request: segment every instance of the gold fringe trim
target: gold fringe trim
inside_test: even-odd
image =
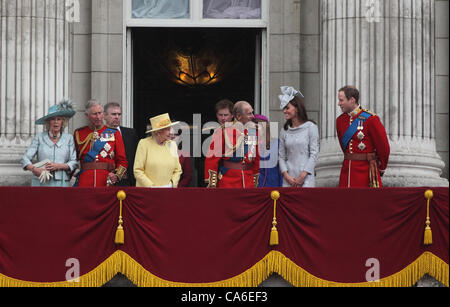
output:
[[[90,272],[80,277],[79,278],[78,282],[70,282],[66,281],[62,282],[29,282],[11,278],[4,275],[0,274],[0,287],[99,287],[105,284],[121,271],[122,254],[116,252],[108,258],[102,263]]]
[[[278,274],[291,284],[298,287],[409,287],[417,283],[424,275],[428,274],[446,286],[449,287],[449,265],[430,252],[426,252],[408,266],[394,275],[384,278],[377,282],[353,283],[341,283],[323,280],[314,276],[294,263],[280,252],[272,251],[252,267],[240,275],[223,281],[208,283],[180,283],[163,280],[147,271],[142,266],[123,251],[117,251],[95,269],[79,278],[79,282],[68,282],[42,283],[17,280],[0,274],[0,287],[98,287],[104,285],[120,272],[126,276],[136,285],[140,287],[256,287],[274,273]]]
[[[351,283],[342,283],[324,280],[316,277],[309,273],[281,254],[276,257],[274,265],[273,272],[277,273],[283,277],[288,282],[297,287],[410,287],[417,283],[424,275],[428,274],[446,286],[449,287],[449,265],[433,254],[429,252],[425,252],[415,261],[399,272],[375,282]]]

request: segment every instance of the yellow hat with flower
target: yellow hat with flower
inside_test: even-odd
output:
[[[150,118],[151,130],[146,131],[146,133],[149,133],[161,130],[178,124],[180,122],[172,122],[168,113],[164,113],[166,114],[159,115],[155,117]]]

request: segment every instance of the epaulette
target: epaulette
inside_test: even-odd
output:
[[[86,128],[87,127],[89,126],[82,126],[84,127],[80,127],[74,130],[74,133],[78,131],[80,131]]]
[[[368,113],[373,116],[377,116],[377,114],[376,114],[371,111],[367,109],[364,109],[362,110]]]

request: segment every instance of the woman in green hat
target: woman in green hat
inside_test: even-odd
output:
[[[38,125],[44,125],[44,132],[37,134],[22,158],[22,166],[24,170],[31,171],[33,175],[32,182],[32,186],[66,187],[70,186],[70,175],[78,166],[73,136],[63,132],[68,123],[68,119],[72,117],[75,113],[70,101],[65,101],[54,106],[50,107],[47,115],[34,122]],[[37,162],[33,165],[32,161],[35,157]]]

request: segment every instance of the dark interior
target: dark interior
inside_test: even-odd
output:
[[[209,29],[163,28],[134,28],[132,32],[133,50],[134,126],[140,137],[144,137],[149,123],[149,118],[165,113],[169,113],[172,121],[180,121],[193,125],[193,114],[201,114],[202,127],[207,122],[216,121],[214,105],[221,99],[229,99],[234,102],[244,99],[253,105],[255,88],[255,53],[256,39],[261,30],[253,29]],[[210,49],[221,54],[225,73],[220,81],[214,84],[189,86],[177,84],[171,78],[167,68],[169,62],[167,59],[168,55],[174,48],[187,52],[196,52],[201,50]],[[193,186],[203,186],[203,157],[196,157],[193,161],[195,174]],[[202,140],[210,136],[211,135],[203,135]]]

